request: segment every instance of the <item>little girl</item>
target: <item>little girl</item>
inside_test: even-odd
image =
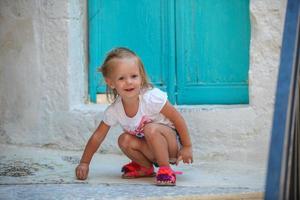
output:
[[[170,164],[178,164],[181,160],[185,163],[193,163],[192,150],[192,146],[185,121],[178,111],[170,104],[165,93],[158,89],[152,87],[148,80],[142,63],[139,57],[133,52],[126,48],[117,48],[109,52],[103,64],[100,69],[107,85],[107,96],[113,103],[105,110],[103,120],[90,138],[86,146],[80,162],[76,169],[76,175],[78,179],[83,180],[87,178],[89,169],[89,165],[93,155],[97,150],[107,134],[111,126],[118,124],[123,128],[124,132],[119,136],[118,141],[119,146],[126,156],[131,159],[131,162],[123,166],[122,171],[123,173],[122,178],[126,178],[151,177],[156,176],[156,185],[176,185],[176,173],[171,169]],[[154,171],[153,164],[159,167],[157,174]]]

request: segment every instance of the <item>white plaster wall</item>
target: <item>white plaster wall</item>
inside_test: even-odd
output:
[[[106,105],[96,105],[88,103],[87,82],[87,31],[86,2],[78,0],[66,0],[62,1],[48,0],[0,0],[0,143],[83,150],[87,140],[101,120]],[[250,0],[252,32],[251,45],[251,59],[249,75],[250,97],[250,104],[241,106],[182,106],[178,107],[188,124],[194,147],[195,156],[201,159],[228,159],[244,161],[265,161],[267,156],[273,109],[281,40],[282,25],[286,0]],[[120,153],[116,143],[120,128],[115,128],[109,134],[99,151]]]

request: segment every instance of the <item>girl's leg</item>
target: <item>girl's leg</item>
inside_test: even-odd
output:
[[[172,158],[177,158],[178,149],[178,145],[176,133],[173,129],[164,125],[152,123],[150,123],[146,125],[145,124],[144,131],[146,142],[150,149],[150,152],[153,152],[155,159],[159,166],[169,166],[169,159]]]
[[[140,139],[135,136],[131,135],[127,133],[122,133],[124,134],[121,134],[118,140],[119,147],[120,147],[124,154],[128,157],[133,161],[134,161],[147,168],[152,167],[152,162],[154,157],[147,144],[144,139]]]
[[[150,123],[152,124],[147,124],[144,128],[144,130],[146,141],[150,148],[153,152],[155,159],[159,166],[159,169],[156,176],[156,185],[168,185],[172,186],[176,185],[176,175],[174,171],[170,168],[169,163],[170,158],[177,158],[178,146],[176,132],[172,129],[166,126],[158,124]]]

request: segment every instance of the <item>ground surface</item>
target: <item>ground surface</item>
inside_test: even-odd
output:
[[[0,145],[0,199],[111,199],[166,199],[170,198],[187,199],[262,199],[262,194],[264,190],[265,166],[261,166],[260,163],[242,163],[226,161],[213,161],[207,162],[195,159],[195,163],[191,165],[181,164],[173,169],[183,171],[183,175],[177,175],[177,186],[173,187],[158,187],[154,185],[154,178],[145,178],[129,180],[121,179],[120,167],[129,161],[125,156],[112,154],[96,154],[91,164],[89,178],[84,181],[79,181],[74,178],[74,170],[80,158],[82,152],[75,152],[41,148]]]

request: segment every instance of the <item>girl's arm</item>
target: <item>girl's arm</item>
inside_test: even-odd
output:
[[[110,126],[106,125],[102,120],[98,127],[90,138],[87,144],[86,145],[85,149],[79,164],[76,169],[76,174],[77,178],[83,180],[87,178],[88,173],[89,169],[89,165],[94,154],[96,152],[100,145],[103,141],[107,134],[110,128]]]
[[[187,125],[186,125],[185,121],[179,112],[167,101],[167,102],[164,106],[161,111],[161,113],[171,121],[174,125],[179,135],[182,145],[182,147],[180,151],[179,152],[177,163],[181,160],[183,160],[184,163],[191,163],[193,162],[192,149],[192,145],[189,134],[188,133]]]

